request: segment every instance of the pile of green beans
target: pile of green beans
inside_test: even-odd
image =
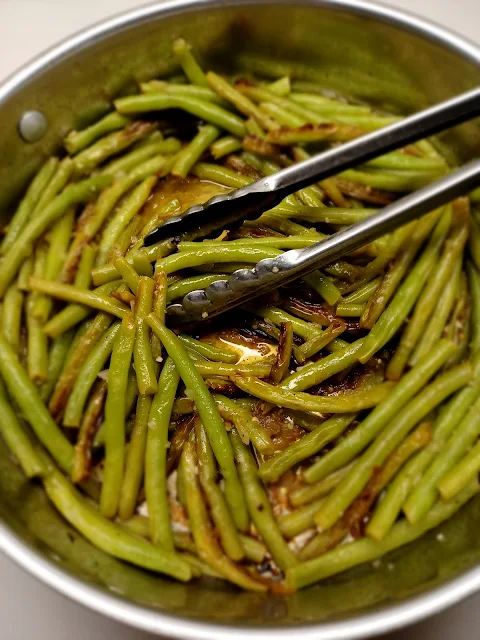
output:
[[[119,560],[184,581],[207,575],[249,590],[287,593],[383,555],[413,540],[451,516],[479,491],[480,451],[480,210],[478,190],[300,280],[218,320],[180,328],[169,321],[168,305],[238,269],[290,249],[306,247],[376,212],[378,208],[450,171],[434,142],[424,140],[301,190],[255,220],[210,239],[167,240],[145,249],[143,239],[159,222],[219,193],[238,188],[329,147],[388,124],[393,119],[367,106],[331,98],[322,86],[294,78],[229,77],[203,70],[186,41],[179,39],[172,48],[181,73],[141,83],[137,94],[116,99],[113,110],[84,130],[68,132],[59,156],[48,159],[31,181],[0,243],[0,433],[26,475],[39,478],[56,509],[88,540]],[[188,115],[188,127],[180,128],[181,113]]]

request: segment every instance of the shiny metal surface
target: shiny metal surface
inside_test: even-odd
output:
[[[196,239],[224,230],[247,219],[254,219],[299,189],[328,178],[388,152],[446,130],[480,115],[480,86],[461,95],[412,115],[401,121],[350,141],[342,145],[292,165],[242,188],[214,197],[203,204],[193,206],[179,216],[173,216],[145,237],[144,245],[149,246],[168,237],[192,236]]]
[[[239,269],[233,272],[228,280],[219,280],[211,284],[203,290],[196,290],[187,294],[180,304],[169,305],[166,310],[172,315],[189,323],[210,318],[288,283],[313,271],[331,263],[405,224],[469,192],[480,184],[480,159],[472,161],[445,177],[385,207],[378,213],[348,227],[309,247],[287,251],[275,258],[267,258],[260,261],[251,269]]]
[[[61,135],[74,124],[87,122],[106,109],[111,97],[127,89],[132,77],[145,79],[173,66],[169,42],[179,34],[189,39],[215,67],[228,59],[231,64],[278,73],[294,71],[298,77],[321,80],[334,88],[409,113],[476,86],[480,77],[480,49],[437,27],[405,14],[358,0],[278,2],[212,1],[152,5],[102,24],[62,44],[16,74],[0,88],[1,140],[3,154],[0,160],[0,207],[8,215],[11,202],[45,155],[57,147]],[[334,583],[311,588],[288,598],[244,594],[210,582],[184,586],[147,575],[107,558],[68,528],[46,502],[42,491],[22,478],[2,444],[0,451],[0,548],[22,566],[55,589],[95,610],[133,626],[169,637],[214,640],[260,640],[296,636],[308,639],[359,638],[397,628],[436,612],[480,589],[479,547],[480,505],[476,500],[445,527],[444,543],[438,542],[435,532],[396,554],[382,569],[365,567]],[[479,154],[479,126],[472,122],[443,138],[451,153],[464,162]],[[25,144],[15,129],[20,115],[31,108],[44,112],[51,126],[38,143]],[[234,56],[224,54],[228,45]],[[252,53],[263,55],[252,60]]]
[[[48,123],[43,113],[37,111],[26,111],[21,117],[18,123],[18,133],[25,142],[37,142],[42,138],[46,131]]]

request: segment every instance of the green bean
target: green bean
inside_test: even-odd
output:
[[[281,326],[282,323],[288,322],[292,325],[294,333],[307,341],[313,335],[322,335],[323,331],[312,323],[310,323],[295,317],[280,309],[273,307],[267,307],[263,306],[252,309],[255,314],[270,322],[276,326]]]
[[[62,271],[61,280],[65,282],[71,282],[80,256],[84,246],[92,241],[121,197],[136,185],[154,174],[161,175],[162,171],[166,164],[165,158],[160,156],[151,158],[137,166],[128,173],[115,179],[110,186],[101,193],[92,211],[78,228]],[[102,176],[107,180],[112,181],[112,176]],[[115,270],[113,280],[117,277]]]
[[[99,266],[107,262],[116,240],[129,223],[139,212],[148,200],[157,181],[157,176],[150,176],[139,184],[111,218],[102,234],[97,262]]]
[[[375,293],[377,289],[380,284],[381,280],[380,278],[376,278],[367,283],[343,298],[344,303],[349,304],[364,304],[368,302]]]
[[[301,438],[262,464],[259,469],[259,476],[266,482],[275,482],[289,469],[296,464],[314,455],[319,451],[327,444],[342,434],[355,419],[356,413],[347,413],[334,416],[322,423],[317,428]]]
[[[427,422],[422,424],[403,441],[390,455],[379,470],[374,474],[358,497],[349,507],[335,525],[326,531],[319,534],[302,549],[300,556],[302,560],[317,556],[334,547],[343,540],[349,532],[356,532],[368,516],[370,508],[376,498],[404,464],[418,449],[426,446],[431,439],[431,424]]]
[[[119,286],[117,290],[112,292],[111,296],[116,300],[126,305],[131,307],[135,302],[135,296],[130,290],[127,284],[124,283]]]
[[[203,426],[198,416],[195,420],[195,438],[197,454],[199,479],[207,501],[210,506],[210,512],[223,548],[227,556],[234,561],[240,561],[244,555],[242,546],[232,518],[222,492],[217,483],[217,472],[216,465],[212,450]]]
[[[376,213],[378,209],[357,209],[334,207],[326,207],[298,206],[295,210],[291,210],[283,205],[279,205],[271,210],[279,214],[304,220],[316,223],[322,223],[336,225],[350,225],[365,219]]]
[[[457,264],[451,277],[440,297],[434,311],[433,316],[427,326],[425,326],[424,331],[409,361],[412,366],[430,350],[433,345],[441,338],[453,307],[459,290],[459,282],[461,271],[461,261],[457,260]]]
[[[450,224],[451,218],[449,210],[440,220],[422,254],[399,289],[389,306],[382,314],[366,338],[361,349],[358,354],[358,358],[361,363],[365,363],[394,336],[410,312],[419,296],[428,277],[436,266],[438,253],[443,243]]]
[[[376,167],[384,169],[422,171],[437,171],[441,172],[445,170],[446,164],[444,158],[419,157],[398,151],[388,153],[368,161],[365,165],[372,167]]]
[[[443,175],[444,171],[432,170],[417,171],[409,170],[389,170],[388,172],[373,168],[369,170],[366,167],[363,171],[351,169],[339,173],[337,177],[346,180],[358,183],[365,186],[377,189],[393,192],[399,192],[412,191],[424,187]]]
[[[186,486],[185,476],[182,469],[182,464],[185,447],[190,444],[190,440],[191,434],[190,434],[189,438],[185,444],[182,453],[179,464],[178,469],[176,481],[176,494],[177,500],[181,506],[185,509],[187,509],[186,492],[187,491]]]
[[[16,354],[3,335],[0,332],[0,350],[2,354],[0,361],[0,374],[4,381],[12,398],[18,406],[40,441],[64,470],[70,473],[73,457],[73,448],[67,439],[58,428],[39,396],[38,392],[18,360]]]
[[[470,193],[470,197],[471,201],[475,203],[480,202],[480,188],[477,188]]]
[[[49,245],[43,277],[49,280],[56,280],[60,273],[62,265],[65,260],[70,242],[74,222],[75,212],[73,207],[68,212],[55,223],[49,235]],[[38,294],[35,299],[35,303],[32,312],[36,319],[45,324],[49,316],[53,305],[53,300],[46,296]]]
[[[286,126],[300,126],[309,123],[320,123],[325,122],[325,119],[319,116],[316,112],[288,99],[290,98],[281,97],[262,87],[239,85],[239,88],[244,96],[248,96],[252,100],[260,104],[260,108],[267,112],[269,108],[274,107],[271,111],[270,115],[282,124]],[[278,117],[274,114],[276,110]]]
[[[45,404],[49,400],[64,366],[65,360],[74,336],[74,332],[70,329],[61,334],[53,339],[50,348],[47,375],[47,380],[43,383],[39,389],[39,393],[42,400]]]
[[[33,315],[33,308],[35,301],[31,294],[27,297],[26,308],[26,321],[28,341],[27,348],[27,368],[30,379],[38,383],[46,381],[48,374],[48,340],[39,321]]]
[[[386,116],[369,114],[369,115],[345,113],[337,114],[336,119],[339,122],[345,123],[352,126],[356,126],[361,128],[368,132],[369,131],[373,131],[395,123],[400,121],[402,119],[397,116]]]
[[[112,112],[88,127],[80,131],[71,130],[64,140],[64,145],[70,155],[73,155],[84,148],[89,146],[97,139],[113,131],[124,128],[130,121],[116,112]]]
[[[187,335],[180,335],[179,338],[186,347],[196,352],[211,361],[225,363],[236,363],[238,359],[237,355],[231,351],[195,339]]]
[[[455,275],[458,258],[464,247],[469,230],[463,225],[446,241],[444,252],[435,270],[430,276],[423,292],[417,303],[414,313],[404,333],[387,370],[387,377],[394,379],[399,379],[413,350],[419,341],[423,342],[424,346],[418,353],[415,360],[412,360],[412,364],[420,358],[433,343],[432,339],[426,343],[421,337],[429,320],[435,309],[445,287],[449,288],[449,282],[456,281]]]
[[[463,459],[444,476],[437,486],[442,498],[449,501],[476,478],[480,469],[480,444],[478,441],[475,445]]]
[[[157,227],[159,222],[162,221],[181,208],[181,205],[179,200],[175,198],[162,207],[159,211],[155,213],[141,229],[137,235],[140,237],[137,243],[131,250],[132,252],[137,251],[143,247],[143,239],[152,231]],[[126,233],[129,227],[123,232]],[[130,241],[131,239],[131,233],[130,235]]]
[[[149,520],[150,536],[153,543],[169,549],[173,549],[173,543],[167,497],[166,472],[165,473],[168,439],[168,430],[174,401],[179,381],[179,375],[172,360],[168,358],[159,379],[158,390],[153,400],[148,422],[148,426],[145,465],[145,491],[149,514]]]
[[[260,378],[265,378],[271,375],[271,365],[267,363],[257,362],[250,364],[229,364],[218,362],[210,362],[198,358],[195,362],[195,369],[203,376],[234,376],[238,374],[241,376],[254,376]],[[189,351],[190,358],[195,352]]]
[[[382,541],[376,541],[366,538],[361,539],[328,552],[317,558],[301,563],[287,571],[287,585],[293,589],[305,586],[339,573],[357,565],[372,561],[383,556],[390,551],[411,542],[449,518],[478,492],[478,483],[471,484],[453,500],[447,503],[439,503],[420,521],[415,526],[405,521],[397,523]]]
[[[366,309],[361,318],[360,323],[362,327],[371,329],[382,313],[399,285],[411,263],[414,259],[420,247],[429,235],[439,216],[440,210],[426,216],[409,229],[409,224],[394,232],[393,251],[387,250],[385,262],[381,257],[378,261],[381,270],[394,255],[395,259],[384,276],[381,283],[368,304]],[[398,248],[400,253],[396,255]]]
[[[469,242],[469,248],[470,254],[474,263],[477,268],[480,268],[480,222],[473,214],[470,218],[470,232],[468,240]]]
[[[314,396],[310,394],[276,387],[258,379],[241,375],[235,375],[231,378],[237,386],[244,391],[267,402],[292,409],[315,412],[336,413],[355,412],[376,406],[384,400],[396,386],[389,382],[382,383],[368,390],[352,391],[330,396]]]
[[[296,560],[282,536],[273,515],[270,503],[260,480],[255,462],[249,450],[243,443],[235,428],[230,434],[242,484],[251,518],[273,558],[280,568],[285,569],[295,566]]]
[[[177,467],[182,451],[192,432],[194,418],[192,405],[190,413],[187,417],[183,417],[178,421],[179,415],[175,415],[177,422],[173,422],[173,431],[168,449],[166,464],[166,476],[168,477],[173,470]],[[171,413],[176,413],[178,405],[178,401],[176,399]],[[169,430],[172,431],[172,421],[169,426]]]
[[[336,304],[341,298],[341,293],[331,280],[320,271],[316,271],[304,277],[305,282],[311,287],[318,292],[321,297],[330,305]]]
[[[142,93],[166,93],[172,95],[178,95],[194,97],[207,102],[211,102],[227,108],[229,107],[228,101],[226,101],[213,91],[207,86],[202,86],[185,84],[179,85],[167,82],[157,80],[153,80],[145,83],[140,83],[140,86]]]
[[[131,249],[126,256],[127,261],[135,266],[135,270],[142,275],[151,275],[151,263],[156,261],[172,253],[174,247],[170,239],[153,244],[149,247],[145,247],[140,250]]]
[[[226,499],[237,527],[243,532],[248,526],[248,519],[245,502],[233,458],[233,454],[223,421],[219,413],[215,402],[208,390],[205,383],[192,362],[185,348],[178,338],[155,317],[151,314],[147,319],[148,324],[159,338],[173,361],[195,404],[206,430],[211,445],[225,481],[225,489]]]
[[[98,428],[100,418],[103,412],[107,390],[107,382],[103,380],[99,380],[95,385],[84,411],[75,447],[71,478],[74,484],[79,483],[87,479],[91,469],[92,461],[92,446],[94,438]]]
[[[467,262],[467,270],[472,307],[471,322],[472,339],[471,344],[471,349],[474,354],[480,350],[480,273],[471,262]]]
[[[408,498],[403,507],[405,514],[410,522],[415,523],[426,515],[438,496],[437,485],[458,462],[475,441],[480,431],[480,400],[477,400],[470,408],[468,413],[460,422],[438,453],[429,467]]]
[[[127,389],[125,399],[125,420],[129,417],[136,403],[138,395],[138,392],[136,376],[134,368],[131,366],[128,372]],[[102,447],[105,443],[105,420],[98,429],[93,444],[94,448]],[[126,427],[128,427],[127,423]]]
[[[150,142],[146,139],[144,144],[122,156],[113,160],[104,167],[102,173],[113,176],[118,176],[129,172],[142,163],[157,156],[175,154],[179,152],[181,148],[181,144],[179,140],[173,137],[170,137],[165,140],[161,138]]]
[[[250,575],[232,562],[224,555],[216,540],[207,512],[195,470],[197,462],[193,443],[187,441],[181,460],[179,473],[183,480],[185,487],[185,497],[190,527],[200,558],[226,579],[246,589],[256,591],[265,591],[266,587],[253,579]]]
[[[120,324],[116,323],[109,327],[104,333],[89,353],[78,372],[76,380],[71,390],[65,410],[65,414],[63,420],[63,425],[67,427],[76,427],[80,425],[84,406],[91,388],[112,352],[113,346],[120,328]]]
[[[240,175],[236,172],[224,167],[217,165],[204,162],[199,162],[192,168],[191,173],[202,180],[209,180],[228,187],[239,188],[247,185],[253,182],[252,178]]]
[[[217,160],[227,155],[229,155],[242,148],[242,144],[240,140],[234,136],[224,136],[213,143],[210,147],[210,152],[213,158]]]
[[[263,129],[270,130],[278,128],[279,125],[273,120],[265,115],[247,96],[241,93],[227,81],[217,74],[211,71],[207,73],[207,80],[210,87],[222,97],[233,104],[238,111],[248,117],[255,119]]]
[[[126,257],[127,262],[132,265],[137,273],[146,276],[152,276],[152,268],[150,264],[150,258],[154,261],[167,255],[172,250],[172,245],[169,240],[164,242],[160,242],[155,245],[153,245],[143,252],[138,251],[134,253],[128,253]],[[118,272],[113,264],[108,264],[101,267],[96,267],[92,272],[93,283],[99,287],[105,286],[120,277]]]
[[[336,315],[339,317],[360,317],[364,311],[367,305],[363,304],[345,303],[339,303],[336,308]]]
[[[305,235],[285,237],[268,237],[241,239],[228,241],[228,243],[224,241],[205,240],[200,243],[196,242],[180,242],[177,248],[179,252],[192,251],[196,251],[199,247],[220,249],[226,246],[241,247],[246,249],[253,248],[258,246],[268,248],[268,247],[288,249],[301,248],[309,247],[319,241],[322,236],[315,234],[311,234],[311,237]]]
[[[229,246],[230,243],[222,243],[226,245],[215,249],[200,247],[195,251],[180,252],[164,258],[158,261],[155,268],[169,274],[182,269],[190,268],[204,264],[230,262],[244,262],[255,263],[260,260],[266,258],[271,258],[281,254],[281,251],[269,248],[255,247],[249,248]]]
[[[93,312],[93,308],[79,304],[70,304],[57,314],[50,319],[44,326],[44,332],[50,337],[55,338],[76,325],[87,317]],[[117,280],[101,286],[93,291],[96,293],[108,296],[119,287],[121,281]],[[112,303],[115,301],[112,298]]]
[[[329,497],[316,518],[316,524],[325,530],[332,526],[361,491],[371,477],[372,469],[382,465],[385,460],[407,435],[414,425],[418,423],[444,400],[450,395],[469,382],[472,376],[471,363],[466,363],[449,370],[424,389],[402,409],[401,415],[391,422],[378,436],[361,457],[350,473],[344,478]]]
[[[112,321],[111,317],[103,313],[99,313],[88,325],[87,329],[71,353],[67,362],[57,383],[53,394],[48,405],[50,413],[58,420],[63,413],[73,389],[75,383],[81,371],[86,360],[91,352],[101,339],[104,334],[108,329]]]
[[[111,157],[126,149],[136,142],[143,139],[156,129],[157,125],[154,123],[137,121],[129,123],[123,130],[110,133],[76,155],[74,159],[75,167],[77,174],[89,174],[106,160]]]
[[[113,265],[114,263],[115,268],[120,275],[127,284],[132,292],[136,294],[140,280],[140,276],[131,264],[123,257],[118,257],[120,258],[115,259]]]
[[[294,510],[288,513],[284,514],[278,518],[278,525],[281,532],[286,538],[293,538],[298,535],[311,528],[315,527],[315,516],[325,501],[324,497],[302,507]]]
[[[199,128],[198,133],[186,147],[179,153],[173,166],[171,172],[174,175],[185,178],[195,164],[202,156],[204,152],[208,149],[212,142],[218,138],[220,134],[220,129],[212,125],[206,125]]]
[[[34,263],[32,255],[24,260],[19,270],[17,282],[17,286],[20,291],[28,291],[30,278],[33,272]]]
[[[227,131],[240,138],[243,138],[245,134],[245,128],[243,120],[220,106],[194,97],[183,95],[170,95],[163,93],[153,93],[141,95],[133,96],[117,99],[115,102],[115,106],[119,112],[125,114],[149,112],[177,108],[192,114],[198,118]]]
[[[124,400],[127,388],[129,366],[131,361],[135,334],[135,324],[132,314],[127,314],[122,322],[121,329],[114,344],[109,371],[109,381],[105,411],[105,456],[103,480],[100,501],[100,508],[103,515],[108,518],[112,518],[116,515],[120,500],[124,475],[125,445],[125,419]]]
[[[455,350],[455,345],[446,341],[440,341],[430,353],[404,376],[390,394],[388,398],[375,408],[361,424],[331,451],[325,455],[304,472],[304,479],[310,484],[326,477],[331,473],[348,463],[372,441],[383,428],[397,415],[399,410],[421,390],[427,382],[445,363]]]
[[[267,141],[280,146],[288,146],[298,144],[304,144],[320,142],[326,140],[330,142],[343,142],[352,140],[364,134],[365,130],[359,127],[348,124],[334,123],[322,121],[321,123],[311,124],[305,124],[294,128],[286,127],[270,132],[267,136]]]
[[[334,115],[342,112],[361,115],[371,114],[371,109],[368,105],[352,104],[336,99],[329,98],[323,95],[318,95],[322,90],[318,86],[308,82],[296,81],[293,84],[293,91],[290,96],[292,100],[312,109],[323,115]]]
[[[29,437],[25,432],[18,418],[9,401],[3,382],[0,377],[0,432],[8,447],[17,459],[25,474],[30,478],[37,476],[41,476],[45,471],[44,467],[36,454]]]
[[[296,128],[305,124],[305,118],[299,116],[289,111],[283,107],[273,102],[262,102],[260,105],[260,109],[284,127]]]
[[[0,296],[4,295],[5,291],[24,259],[31,251],[34,242],[46,231],[48,227],[65,213],[72,205],[92,199],[99,189],[109,184],[110,178],[106,176],[94,176],[67,188],[50,203],[39,215],[28,222],[18,235],[6,253],[0,266]]]
[[[276,360],[272,367],[271,376],[270,376],[273,383],[280,383],[288,372],[293,352],[293,325],[288,321],[287,323],[281,323],[279,341]]]
[[[3,256],[8,253],[28,224],[32,214],[40,198],[47,187],[58,166],[59,162],[57,158],[49,158],[41,168],[29,186],[26,193],[14,215],[10,220],[8,226],[7,231],[0,246],[0,252]]]
[[[38,215],[67,185],[70,179],[74,169],[74,163],[71,158],[67,157],[60,162],[56,171],[38,201],[32,214],[32,216]]]
[[[20,338],[22,315],[24,297],[23,293],[19,290],[15,282],[7,290],[3,300],[1,329],[6,339],[15,350],[19,350]]]
[[[144,277],[140,277],[138,287],[135,311],[136,331],[133,355],[138,387],[141,395],[151,395],[155,393],[157,389],[156,368],[151,349],[150,336],[150,330],[145,321],[146,316],[151,313],[153,302],[154,281],[150,278]]]
[[[167,275],[163,272],[160,271],[154,275],[154,288],[153,297],[152,312],[163,322],[165,321],[167,298]],[[151,332],[150,339],[151,349],[152,355],[155,361],[155,368],[158,369],[157,363],[162,362],[162,345],[157,335]]]
[[[350,367],[356,363],[358,359],[358,354],[364,342],[363,338],[335,351],[326,357],[319,360],[303,366],[294,373],[287,377],[279,386],[280,389],[288,391],[302,391],[318,384],[338,373]]]
[[[412,487],[420,478],[424,470],[428,465],[432,457],[434,448],[436,445],[434,441],[405,465],[389,485],[385,494],[375,510],[371,519],[366,529],[366,534],[370,537],[376,540],[382,540],[388,533],[395,522]]]
[[[74,286],[58,282],[50,281],[35,277],[31,277],[30,282],[30,286],[32,291],[46,294],[59,299],[77,304],[82,305],[105,312],[123,319],[127,312],[125,306],[102,293],[98,293],[87,289],[79,289]]]
[[[349,207],[349,202],[345,199],[338,186],[335,178],[328,178],[319,182],[319,186],[332,202],[337,207],[345,209]],[[302,147],[296,146],[293,150],[294,159],[298,162],[309,159],[311,155]],[[323,209],[327,209],[324,205]]]
[[[267,143],[266,144],[264,131],[257,121],[251,116],[244,124],[249,135],[245,138],[241,144],[245,152],[255,154],[259,156],[277,158],[281,152]]]
[[[96,254],[96,249],[88,245],[83,248],[78,270],[75,277],[74,285],[79,288],[88,289],[91,283],[91,273]]]
[[[241,436],[243,441],[251,441],[257,450],[263,454],[271,454],[274,450],[274,446],[270,435],[257,419],[253,417],[249,409],[243,407],[237,402],[219,394],[215,394],[214,398],[217,404],[222,417],[233,424]]]
[[[125,467],[122,487],[118,509],[118,515],[121,520],[126,520],[132,517],[135,511],[139,492],[144,473],[145,456],[150,409],[152,404],[152,398],[147,396],[139,396],[137,402],[134,425],[127,451],[125,459]],[[173,550],[173,545],[171,549],[164,545],[167,550]]]
[[[239,534],[239,538],[244,552],[245,557],[250,560],[256,564],[261,564],[267,554],[267,550],[264,544],[255,538],[243,534]]]
[[[145,541],[128,533],[121,527],[107,520],[88,502],[79,494],[67,479],[50,463],[47,476],[43,480],[46,492],[58,510],[65,518],[73,526],[88,540],[108,554],[144,568],[169,575],[183,581],[189,580],[191,576],[191,570],[188,564],[177,554],[160,549]],[[41,456],[43,461],[47,456]]]
[[[175,40],[172,47],[175,57],[181,66],[184,73],[191,84],[206,87],[208,87],[208,83],[205,75],[192,53],[189,44],[184,39],[180,38]]]
[[[38,320],[33,316],[33,310],[35,302],[36,294],[31,293],[27,296],[26,307],[26,321],[28,338],[27,347],[27,369],[29,376],[33,381],[40,382],[44,381],[47,377],[48,357],[48,342],[46,334],[43,332],[42,327]],[[33,274],[41,276],[44,272],[47,252],[47,248],[44,244],[40,244],[35,250],[34,269]]]
[[[354,463],[350,463],[334,472],[321,481],[314,484],[301,486],[289,493],[289,500],[293,507],[301,506],[319,498],[326,496],[337,486],[340,481],[350,470]]]
[[[268,91],[277,95],[281,97],[287,96],[290,92],[291,88],[290,82],[290,78],[288,76],[284,76],[275,81],[271,82],[267,86]]]

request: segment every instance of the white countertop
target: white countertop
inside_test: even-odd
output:
[[[0,640],[111,640],[148,640],[151,636],[112,622],[58,595],[19,569],[8,559],[0,554]],[[41,51],[74,32],[113,13],[144,4],[144,0],[0,0],[0,80]],[[382,640],[403,640],[411,637],[426,640],[473,640],[479,637],[480,619],[480,594],[450,610],[412,628],[390,635]],[[443,24],[475,41],[480,40],[480,0],[389,0],[388,4],[414,12]]]

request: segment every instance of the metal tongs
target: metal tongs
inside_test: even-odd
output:
[[[225,229],[232,229],[245,220],[254,219],[278,204],[287,196],[304,187],[403,146],[432,135],[480,115],[480,86],[473,90],[406,118],[399,122],[368,134],[299,163],[230,193],[212,198],[204,204],[189,208],[183,215],[170,218],[145,238],[146,247],[167,237],[186,239],[193,236],[197,239]],[[193,322],[211,317],[307,274],[318,268],[326,265],[471,190],[480,184],[480,159],[476,159],[441,179],[385,207],[382,211],[330,236],[307,248],[290,250],[277,257],[261,260],[251,269],[238,269],[226,280],[218,280],[203,290],[192,291],[183,298],[182,303],[170,305],[166,310],[181,321]]]

